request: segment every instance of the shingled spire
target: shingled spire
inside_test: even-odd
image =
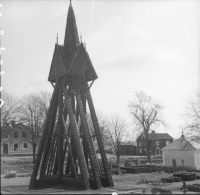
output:
[[[74,48],[76,46],[80,43],[79,41],[78,32],[76,24],[76,21],[74,12],[71,2],[71,0],[70,1],[70,3],[68,11],[67,22],[66,26],[65,35],[64,44],[65,48]]]

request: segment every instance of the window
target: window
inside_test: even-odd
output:
[[[159,141],[156,141],[156,146],[159,146]]]
[[[14,144],[14,151],[18,151],[18,144]]]
[[[142,148],[139,148],[139,153],[142,153]]]
[[[139,146],[142,146],[142,142],[139,142]]]
[[[27,146],[28,147],[27,143],[24,143],[23,146],[24,150],[27,150]]]
[[[22,138],[26,138],[27,137],[27,133],[22,131]]]
[[[17,128],[20,130],[22,130],[22,126],[21,125]]]
[[[166,142],[166,144],[167,146],[170,142],[168,139]]]
[[[5,135],[4,138],[9,138],[9,136],[7,135]]]
[[[160,148],[158,147],[156,147],[156,154],[160,154]]]
[[[14,132],[13,133],[13,138],[18,138],[18,132],[16,131]]]

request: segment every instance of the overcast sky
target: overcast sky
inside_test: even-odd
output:
[[[157,128],[156,132],[166,132],[175,137],[180,137],[180,132],[179,125],[181,125],[181,120],[180,116],[187,96],[193,94],[199,90],[200,76],[199,64],[200,60],[199,56],[200,48],[200,1],[189,0],[185,1],[162,1],[151,0],[147,1],[121,0],[72,0],[72,4],[75,12],[76,20],[79,34],[82,33],[83,40],[86,40],[86,47],[99,78],[94,83],[91,90],[95,106],[97,110],[108,115],[117,113],[131,122],[128,107],[128,102],[133,98],[133,92],[141,90],[156,99],[162,102],[165,108],[163,115],[169,125],[169,129]],[[39,1],[31,0],[29,1],[8,0],[2,1],[3,5],[1,9],[2,14],[1,21],[1,27],[5,32],[2,38],[2,46],[6,47],[6,51],[1,54],[4,61],[2,68],[6,73],[2,78],[2,86],[8,91],[20,97],[23,95],[44,90],[52,91],[52,86],[47,80],[52,59],[57,31],[59,36],[59,44],[63,44],[69,0],[47,0]]]

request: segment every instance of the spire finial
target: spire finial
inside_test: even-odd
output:
[[[57,45],[58,43],[58,32],[57,35],[57,39],[56,37],[57,41]]]
[[[80,41],[82,44],[82,33],[80,33]]]
[[[183,130],[182,133],[181,137],[185,137],[183,133]]]
[[[70,6],[71,4],[71,0],[70,1]]]
[[[84,39],[84,46],[86,49],[86,41]]]

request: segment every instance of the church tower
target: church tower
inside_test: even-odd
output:
[[[48,80],[52,84],[54,88],[47,116],[43,130],[43,132],[31,178],[29,188],[32,189],[39,187],[51,186],[57,184],[73,185],[78,188],[86,189],[98,189],[102,187],[109,187],[113,186],[113,181],[111,175],[102,139],[102,134],[98,122],[91,94],[90,89],[94,81],[98,78],[89,56],[82,41],[79,40],[75,16],[71,1],[70,2],[67,18],[66,28],[65,32],[64,45],[55,44],[54,52],[50,69]],[[92,121],[97,142],[101,157],[101,162],[98,158],[92,141],[90,127],[87,120],[87,108],[88,107]]]

